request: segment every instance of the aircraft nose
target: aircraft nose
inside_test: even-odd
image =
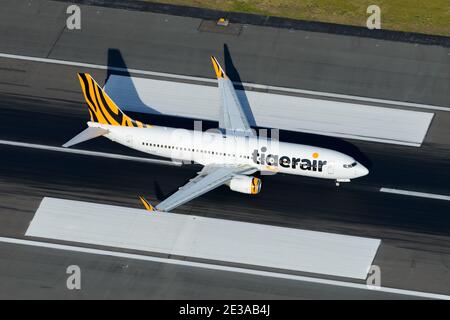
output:
[[[366,167],[359,163],[355,166],[355,173],[357,177],[360,177],[368,175],[369,171]]]

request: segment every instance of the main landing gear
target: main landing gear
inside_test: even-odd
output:
[[[341,182],[350,182],[350,179],[336,179],[335,183],[337,187],[339,187]]]

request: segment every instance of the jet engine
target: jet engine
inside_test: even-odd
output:
[[[250,176],[240,175],[236,175],[230,180],[229,184],[228,184],[231,190],[238,192],[249,194],[257,194],[260,192],[261,188],[261,180],[258,178]]]

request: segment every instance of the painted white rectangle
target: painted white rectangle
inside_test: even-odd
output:
[[[381,240],[319,232],[200,217],[167,213],[150,214],[144,210],[44,197],[26,233],[30,236],[90,244],[199,258],[215,261],[219,261],[322,274],[351,278],[365,279],[380,244]]]
[[[372,106],[358,103],[350,103],[252,91],[246,91],[238,90],[238,96],[249,119],[250,124],[262,127],[277,128],[292,131],[312,133],[338,137],[405,145],[420,146],[424,139],[434,114],[429,112],[414,111]],[[220,101],[217,87],[211,86],[143,78],[112,75],[104,87],[110,95],[124,110],[169,115],[189,118],[218,121]]]

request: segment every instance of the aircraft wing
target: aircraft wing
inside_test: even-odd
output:
[[[208,165],[201,170],[196,177],[190,180],[186,185],[182,186],[179,190],[157,205],[155,209],[159,211],[169,211],[183,204],[208,192],[228,182],[234,175],[241,174],[249,174],[253,173],[257,170],[249,165],[233,166],[226,166]]]
[[[218,80],[218,85],[221,98],[221,109],[219,117],[219,128],[227,130],[233,134],[248,136],[255,136],[249,124],[241,104],[237,96],[236,91],[231,80],[227,76],[215,57],[211,56],[211,60]]]

